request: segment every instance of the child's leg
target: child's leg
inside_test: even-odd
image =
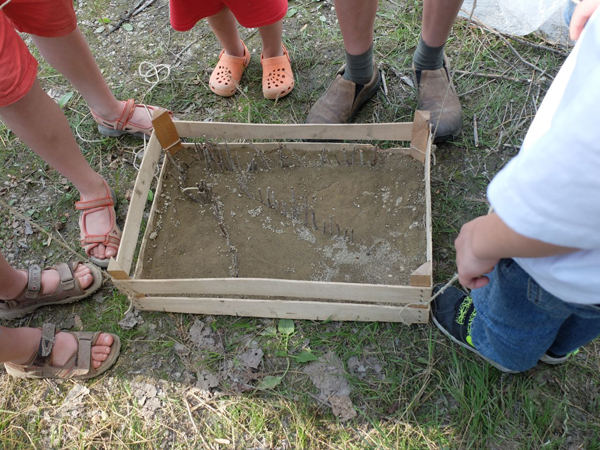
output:
[[[106,197],[106,188],[102,177],[89,166],[74,138],[67,120],[59,107],[42,89],[37,79],[26,95],[16,102],[0,108],[0,117],[17,136],[49,164],[73,183],[80,193],[84,201]],[[89,233],[102,235],[112,228],[111,218],[107,208],[87,215],[86,223]],[[92,256],[100,259],[109,258],[116,255],[116,251],[101,244],[92,250]]]
[[[524,371],[535,366],[554,341],[559,330],[571,313],[569,305],[544,291],[537,284],[512,258],[500,261],[491,274],[489,284],[480,289],[473,290],[471,294],[476,313],[471,329],[472,344],[482,355],[510,369],[517,371]]]
[[[77,28],[67,36],[55,37],[44,37],[31,35],[32,40],[46,61],[67,78],[84,98],[90,108],[97,114],[110,121],[116,120],[120,117],[123,110],[123,104],[116,100],[106,83],[91,52],[87,43],[80,30]],[[146,127],[151,127],[151,118],[144,108],[135,108],[131,121]]]
[[[225,6],[220,12],[207,18],[207,20],[212,30],[223,47],[226,54],[237,57],[243,57],[245,52],[239,35],[237,26],[238,24],[236,19],[232,12]]]
[[[259,32],[261,36],[263,48],[262,53],[264,58],[270,58],[284,55],[283,54],[282,44],[283,22],[283,18],[277,22],[273,24],[265,26],[259,28]]]
[[[596,317],[582,317],[578,315],[571,315],[562,325],[553,343],[548,350],[553,354],[559,356],[564,356],[576,350],[580,347],[588,343],[600,335],[600,307],[595,310],[589,309],[587,313]]]

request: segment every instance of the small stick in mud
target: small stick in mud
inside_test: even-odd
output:
[[[282,168],[284,167],[284,163],[282,151],[282,147],[281,144],[279,144],[278,149],[279,158],[280,162],[280,167]]]
[[[233,159],[231,155],[229,147],[227,143],[225,143],[226,152],[229,162],[230,165],[233,171],[236,172],[237,170],[237,169],[233,161]]]
[[[233,246],[230,246],[230,249],[229,249],[232,254],[233,275],[234,278],[239,278],[239,274],[238,255],[237,248]]]
[[[295,188],[291,187],[292,203],[292,207],[296,208],[295,207],[295,196],[294,189]]]
[[[354,231],[352,227],[351,232],[351,241],[352,245],[354,243],[354,239],[353,237]]]
[[[346,228],[345,231],[344,235],[344,239],[347,240],[348,236],[348,228]]]
[[[377,147],[375,147],[374,150],[373,155],[372,166],[375,166],[377,162]]]
[[[325,161],[325,148],[323,148],[321,154],[321,165],[324,165]]]
[[[269,207],[272,207],[271,203],[270,192],[270,187],[267,187],[266,198],[267,196],[267,203]]]
[[[342,165],[341,164],[336,154],[334,154],[334,156],[338,164],[338,165]]]
[[[264,204],[264,203],[261,190],[262,189],[258,188],[258,191],[260,203]]]
[[[305,211],[305,220],[304,225],[307,226],[308,226],[308,206],[306,206]]]
[[[333,216],[330,216],[330,235],[334,234],[333,233],[333,222],[332,220]]]
[[[283,213],[284,217],[288,218],[287,217],[287,207],[286,202],[282,202]]]
[[[276,209],[278,209],[278,204],[275,198],[275,195],[273,190],[271,193],[271,198],[272,206]]]
[[[251,141],[250,144],[254,149],[259,157],[265,166],[268,172],[270,169],[270,167],[263,152],[256,147]]]
[[[327,221],[323,220],[323,234],[326,234],[326,222]]]
[[[363,157],[363,153],[362,149],[360,150],[359,151],[360,161],[360,165],[363,166],[364,164]]]
[[[347,157],[346,150],[344,149],[342,149],[343,157],[345,164],[345,165],[349,165]]]
[[[237,153],[236,156],[237,167],[239,167],[242,172],[243,170],[242,165],[240,163],[239,157],[239,153]]]
[[[219,224],[218,224],[224,236],[224,237],[228,237],[228,235],[223,224],[224,223],[219,222]]]
[[[338,223],[336,222],[337,231],[337,235],[341,235],[340,227]]]
[[[366,251],[366,255],[369,256],[374,248],[378,245],[382,243],[383,242],[382,240],[378,240]]]
[[[354,166],[355,155],[356,149],[354,148],[353,147],[351,161],[351,165]]]
[[[316,215],[314,210],[311,210],[313,223],[314,230],[318,230],[317,224],[316,221]]]

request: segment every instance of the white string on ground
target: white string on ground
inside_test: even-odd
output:
[[[399,312],[397,313],[401,320],[405,324],[411,324],[405,320],[402,316],[405,310],[414,306],[427,306],[447,289],[457,281],[459,277],[458,273],[455,273],[453,277],[434,295],[431,298],[424,302],[417,302],[406,304],[399,308]]]

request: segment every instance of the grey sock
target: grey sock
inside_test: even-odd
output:
[[[413,57],[413,64],[416,70],[435,70],[439,69],[443,66],[444,46],[436,47],[431,47],[426,44],[420,36],[418,45]]]
[[[346,67],[343,76],[344,79],[348,80],[360,85],[364,85],[371,81],[373,74],[373,44],[365,53],[359,55],[351,55],[346,51]]]

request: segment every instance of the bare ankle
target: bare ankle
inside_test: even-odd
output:
[[[26,271],[23,271],[14,269],[14,273],[8,277],[6,281],[3,281],[2,288],[0,292],[0,300],[11,300],[17,298],[27,285],[28,277]]]

